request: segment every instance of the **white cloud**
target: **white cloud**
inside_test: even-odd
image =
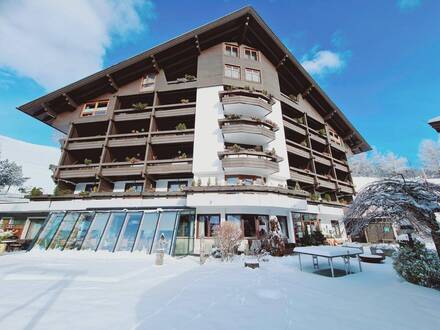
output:
[[[317,50],[316,48],[308,55],[304,56],[301,63],[306,70],[312,75],[323,76],[332,73],[337,72],[344,68],[346,64],[345,57],[343,53],[334,52],[329,50]]]
[[[397,4],[399,8],[404,10],[409,9],[411,9],[419,6],[422,2],[422,0],[397,0]]]
[[[125,40],[134,34],[142,31],[147,28],[145,20],[154,17],[152,0],[78,0],[67,2],[56,0],[1,0],[0,5],[0,68],[11,70],[18,75],[31,78],[46,89],[54,89],[81,78],[102,69],[105,52],[114,42]]]

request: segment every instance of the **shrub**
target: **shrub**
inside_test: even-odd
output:
[[[440,260],[435,252],[427,249],[424,244],[419,241],[414,241],[413,247],[408,243],[402,243],[398,251],[394,256],[393,266],[397,273],[409,282],[427,287],[436,288],[440,288]]]
[[[178,123],[180,124],[176,125],[175,129],[178,130],[186,130],[187,128],[186,124],[184,123]]]
[[[216,231],[215,236],[215,241],[216,245],[220,251],[221,256],[223,261],[232,259],[235,250],[241,241],[242,233],[240,226],[234,223],[225,221],[227,222],[222,222]]]
[[[135,110],[139,110],[140,111],[145,110],[148,106],[148,104],[146,103],[138,102],[140,103],[136,103],[132,104],[132,106]]]
[[[44,195],[43,194],[42,188],[37,187],[33,187],[30,192],[30,195],[33,197],[40,196]]]

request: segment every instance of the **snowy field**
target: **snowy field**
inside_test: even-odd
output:
[[[397,277],[388,259],[386,265],[364,264],[364,272],[337,278],[330,278],[312,273],[311,258],[303,257],[304,272],[299,271],[296,257],[272,258],[259,269],[253,270],[242,267],[242,260],[238,257],[233,263],[222,263],[216,260],[209,260],[206,265],[200,266],[196,257],[188,257],[179,259],[167,258],[163,267],[154,266],[154,256],[118,254],[101,254],[67,251],[63,252],[34,252],[0,256],[0,329],[241,329],[419,329],[440,329],[440,292],[406,283]],[[326,260],[321,261],[322,266],[326,266]]]

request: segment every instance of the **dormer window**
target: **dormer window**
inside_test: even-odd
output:
[[[85,104],[81,114],[82,117],[89,116],[101,115],[105,115],[107,112],[108,105],[109,101],[107,100],[101,100],[99,101],[89,102]]]
[[[226,56],[237,57],[239,56],[239,48],[237,46],[229,45],[225,45],[225,54]]]
[[[244,52],[245,58],[250,60],[257,61],[259,60],[258,51],[253,49],[247,48],[245,48]]]
[[[150,90],[154,88],[155,81],[156,75],[155,73],[148,73],[142,78],[141,87],[141,91],[146,90]]]

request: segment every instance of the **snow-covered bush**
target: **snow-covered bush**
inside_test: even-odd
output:
[[[242,233],[240,226],[231,222],[225,221],[227,222],[222,222],[216,231],[215,236],[215,244],[219,249],[221,254],[222,260],[228,260],[232,258],[234,251],[241,241]]]
[[[272,215],[269,219],[269,230],[267,236],[266,250],[268,250],[272,256],[283,256],[285,252],[285,247],[284,234],[283,234],[277,217]]]
[[[403,243],[394,256],[393,266],[399,275],[409,282],[427,287],[436,288],[440,288],[440,259],[434,251],[428,250],[422,242],[415,240],[412,247],[410,243]]]

